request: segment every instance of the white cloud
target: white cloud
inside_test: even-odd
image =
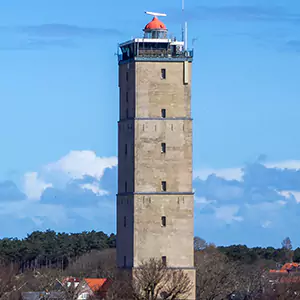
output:
[[[55,228],[59,230],[66,230],[63,228],[68,228],[72,230],[77,230],[78,226],[81,228],[90,228],[91,224],[99,224],[99,218],[105,220],[105,224],[101,224],[104,230],[106,226],[114,228],[114,218],[115,206],[114,197],[108,198],[100,198],[110,193],[101,188],[100,182],[106,169],[117,166],[117,157],[100,157],[91,151],[72,151],[55,162],[48,164],[33,172],[28,172],[23,175],[22,182],[22,190],[27,195],[27,200],[11,201],[4,199],[0,202],[0,216],[11,218],[15,220],[16,228],[22,223],[37,229]],[[86,220],[87,224],[80,222],[78,224],[78,218],[82,218]],[[91,191],[94,194],[77,191],[79,189]],[[43,194],[46,189],[51,187],[54,189]],[[22,233],[23,228],[15,229],[15,230]]]
[[[208,200],[204,197],[199,197],[195,196],[194,199],[195,203],[200,204],[208,204],[214,202],[209,200]]]
[[[236,180],[241,181],[242,179],[243,174],[242,167],[237,167],[233,168],[201,168],[197,170],[194,171],[194,178],[198,178],[203,180],[207,179],[208,175],[214,174],[219,177],[222,178],[229,180]],[[274,162],[267,163],[263,163],[261,164],[268,168],[287,169],[296,170],[300,170],[300,160],[286,160],[288,161]]]
[[[51,183],[47,183],[40,179],[37,172],[27,172],[29,173],[25,173],[23,180],[23,188],[25,193],[29,199],[34,200],[38,200],[45,189],[49,187],[53,187]]]
[[[243,221],[243,217],[239,216],[236,216],[239,210],[239,206],[232,205],[228,206],[214,207],[215,213],[215,217],[220,220],[224,221],[228,224],[232,223],[234,221],[240,222]]]
[[[96,182],[92,183],[80,184],[80,187],[83,189],[90,190],[95,194],[98,196],[108,195],[109,193],[107,191],[103,190],[100,188],[98,183]]]
[[[194,171],[194,178],[198,178],[203,180],[207,179],[208,176],[212,174],[214,174],[219,177],[222,178],[229,180],[241,180],[243,174],[241,168],[231,168],[217,169],[209,168],[206,168],[202,169],[197,170],[199,171]]]
[[[254,164],[249,164],[242,168],[204,169],[194,172],[201,180],[194,181],[195,203],[195,217],[204,223],[194,230],[208,233],[214,241],[217,236],[238,242],[243,242],[250,239],[254,240],[260,238],[260,232],[271,233],[281,229],[289,232],[290,228],[298,228],[290,225],[292,221],[296,224],[300,210],[296,202],[300,202],[300,190],[297,185],[300,172],[291,172],[290,169],[297,169],[300,165],[299,161],[287,161],[276,163],[264,164],[265,168],[258,161]],[[36,172],[29,172],[24,175],[24,191],[30,200],[38,200],[43,192],[48,187],[55,188],[46,192],[40,201],[0,202],[0,216],[8,215],[17,220],[30,218],[38,228],[49,228],[45,226],[62,228],[66,224],[72,230],[80,225],[87,226],[95,223],[102,227],[114,223],[115,206],[114,197],[100,197],[109,193],[102,188],[101,180],[106,169],[117,166],[117,157],[100,157],[91,151],[72,151],[55,162],[46,165]],[[247,231],[257,232],[246,237],[243,232]],[[87,193],[81,192],[84,190],[92,191]],[[225,224],[235,224],[229,227]],[[261,228],[271,228],[265,231]],[[239,182],[232,182],[233,178]],[[98,223],[100,217],[103,221]],[[244,171],[246,175],[243,179]],[[209,176],[213,174],[217,176]]]
[[[60,224],[67,222],[68,218],[65,210],[64,210],[62,205],[42,204],[38,202],[34,201],[23,200],[25,201],[18,201],[6,203],[0,203],[0,215],[10,215],[16,218],[22,219],[23,218],[31,218],[36,224],[37,218],[46,218],[53,222],[53,223]]]
[[[97,182],[101,179],[104,173],[105,169],[115,167],[117,164],[117,157],[99,157],[92,151],[84,150],[86,151],[72,151],[57,161],[46,165],[42,167],[40,172],[29,172],[24,175],[23,184],[23,189],[28,198],[32,200],[38,200],[46,188],[51,187],[58,187],[62,188],[71,180],[82,179],[86,176],[92,177],[97,181],[90,183],[83,183],[78,186],[83,189],[90,190],[97,195],[100,196],[108,194],[107,191],[102,190]]]
[[[68,176],[69,178],[74,179],[81,179],[85,176],[90,176],[100,180],[104,173],[104,169],[111,168],[117,166],[117,157],[98,157],[95,152],[86,150],[84,151],[72,151],[57,161],[49,164],[44,168],[49,172],[61,172]]]
[[[263,164],[267,167],[270,168],[287,169],[292,169],[296,170],[300,169],[300,161],[296,160],[286,160],[288,161],[276,162]]]
[[[269,220],[268,220],[261,222],[261,226],[264,228],[270,228],[272,224],[273,223]]]
[[[300,192],[298,191],[294,191],[290,190],[292,191],[283,191],[277,192],[280,194],[285,197],[290,199],[294,198],[298,204],[299,202],[300,204]]]
[[[292,194],[295,198],[297,203],[300,203],[300,192],[298,191],[293,191],[291,192]]]

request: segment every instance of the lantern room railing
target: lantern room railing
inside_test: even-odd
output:
[[[136,58],[143,59],[153,59],[157,58],[166,59],[186,59],[193,58],[194,51],[192,50],[173,50],[169,48],[170,49],[138,49],[137,51],[131,52],[124,52],[120,54],[119,52],[118,57],[118,61],[124,61]]]

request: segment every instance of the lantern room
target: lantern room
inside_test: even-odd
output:
[[[151,22],[150,22],[145,26],[144,31],[144,38],[155,39],[166,39],[167,37],[167,29],[164,23],[161,21],[155,16],[154,16]]]

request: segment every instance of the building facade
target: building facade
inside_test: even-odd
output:
[[[143,38],[136,38],[120,44],[121,54],[119,54],[119,80],[120,106],[118,128],[118,184],[117,207],[117,262],[119,267],[132,268],[138,267],[141,262],[152,258],[161,258],[169,268],[186,270],[194,284],[195,278],[193,241],[194,235],[194,198],[192,186],[192,129],[191,106],[191,85],[193,52],[184,49],[184,42],[168,38],[166,26],[155,16],[152,21],[145,26]],[[190,299],[195,299],[194,290]]]

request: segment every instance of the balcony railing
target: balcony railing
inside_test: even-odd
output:
[[[118,57],[118,62],[123,61],[135,58],[146,59],[160,59],[158,58],[165,59],[184,59],[193,58],[193,50],[181,51],[173,52],[169,51],[145,50],[139,50],[133,55],[128,55],[127,53],[119,54]]]

